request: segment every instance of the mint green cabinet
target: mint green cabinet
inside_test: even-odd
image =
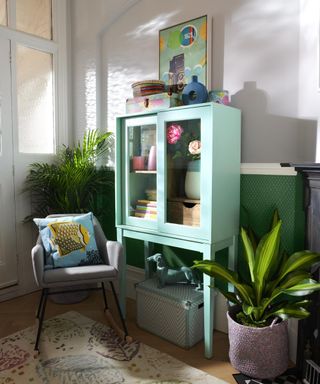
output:
[[[240,110],[215,103],[206,103],[196,105],[173,108],[151,113],[121,116],[117,118],[116,148],[116,215],[117,237],[125,245],[125,238],[142,239],[145,243],[145,257],[149,256],[155,243],[201,252],[204,259],[214,259],[216,251],[229,247],[229,267],[234,268],[239,223],[240,175]],[[212,356],[212,338],[214,307],[213,290],[207,287],[212,281],[204,275],[205,354],[208,358]],[[125,280],[123,276],[120,293],[124,309]],[[197,153],[201,142],[201,154]],[[146,263],[146,278],[149,273]]]

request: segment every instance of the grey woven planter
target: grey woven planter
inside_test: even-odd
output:
[[[232,366],[242,373],[253,378],[264,379],[268,379],[273,378],[281,374],[287,369],[289,360],[288,349],[288,336],[287,321],[282,321],[274,325],[262,328],[258,328],[241,325],[235,321],[232,317],[234,317],[233,313],[227,312],[228,319],[229,341],[230,345],[229,356]]]

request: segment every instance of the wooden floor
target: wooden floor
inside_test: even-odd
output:
[[[135,301],[128,299],[127,306],[127,323],[130,335],[136,339],[150,346],[167,353],[190,365],[222,379],[229,383],[236,383],[231,373],[237,373],[231,366],[228,360],[228,336],[220,332],[214,332],[214,357],[209,360],[204,358],[204,347],[202,341],[189,350],[183,349],[137,327],[135,320]],[[21,297],[0,303],[0,338],[35,324],[35,314],[41,292],[36,292]],[[57,304],[48,299],[46,314],[46,318],[54,316],[71,310],[76,311],[92,319],[102,322],[106,322],[103,311],[103,304],[100,292],[94,292],[85,300],[76,304]],[[112,305],[113,301],[110,297],[110,306],[114,315],[117,315]]]

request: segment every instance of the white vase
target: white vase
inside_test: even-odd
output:
[[[200,159],[198,160],[190,161],[188,164],[188,168],[186,173],[185,182],[185,192],[186,196],[190,199],[200,199],[200,177],[201,161]]]

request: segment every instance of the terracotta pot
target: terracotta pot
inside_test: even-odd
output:
[[[253,378],[264,379],[268,379],[273,378],[281,374],[287,369],[289,360],[288,347],[288,332],[287,321],[282,321],[264,328],[258,328],[241,325],[234,320],[235,314],[230,310],[227,314],[228,321],[229,339],[230,347],[229,356],[232,366],[242,373]]]

